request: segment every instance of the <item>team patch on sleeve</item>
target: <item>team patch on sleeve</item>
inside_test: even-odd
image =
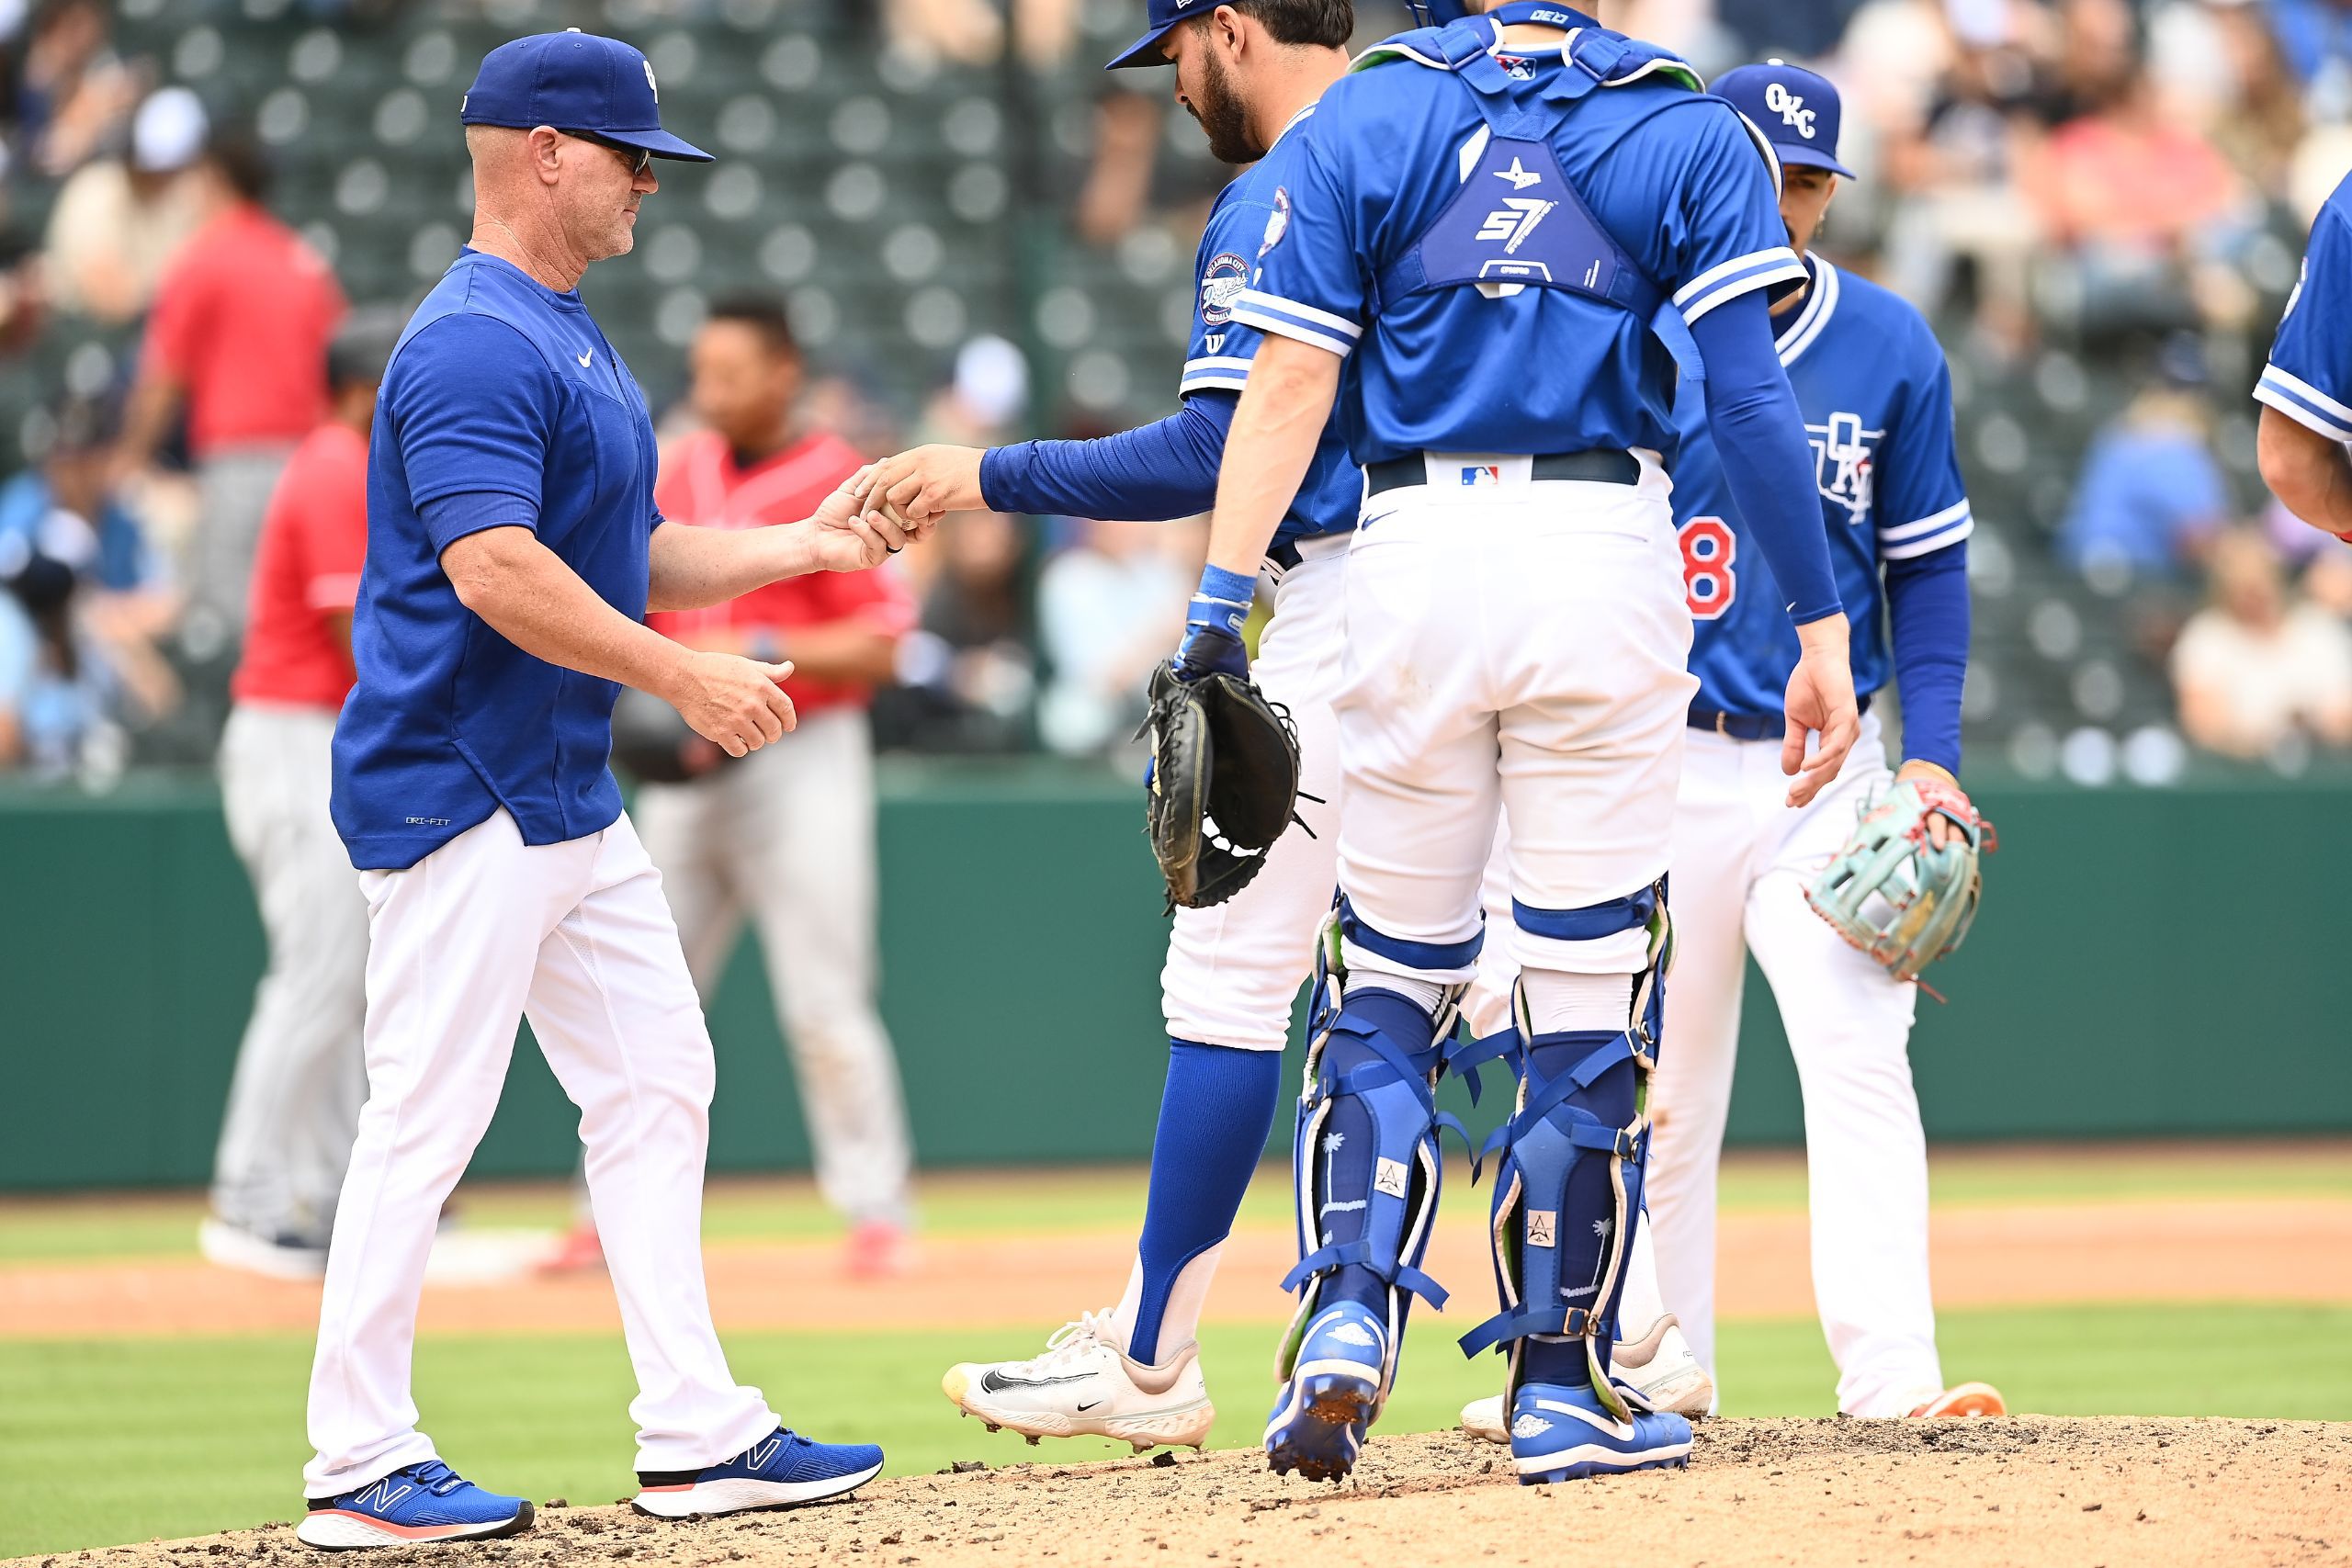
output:
[[[1201,274],[1199,311],[1203,322],[1211,327],[1223,326],[1231,321],[1234,304],[1248,284],[1249,263],[1233,252],[1222,252],[1211,259]]]
[[[1291,215],[1291,201],[1285,187],[1277,186],[1272,196],[1272,209],[1267,221],[1258,255],[1261,260],[1276,247],[1287,232]]]

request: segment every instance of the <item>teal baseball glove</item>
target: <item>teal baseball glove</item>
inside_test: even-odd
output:
[[[1854,834],[1804,893],[1808,904],[1851,944],[1870,955],[1899,981],[1916,981],[1921,970],[1961,946],[1976,912],[1981,894],[1980,857],[1998,847],[1996,833],[1957,786],[1936,780],[1915,778],[1897,782],[1865,802]],[[1939,815],[1952,825],[1943,848],[1934,847],[1928,824]]]

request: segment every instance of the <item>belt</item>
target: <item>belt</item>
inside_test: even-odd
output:
[[[1570,453],[1536,455],[1531,458],[1531,479],[1600,482],[1631,486],[1640,483],[1641,462],[1625,449],[1600,448]],[[1430,484],[1425,457],[1415,454],[1374,463],[1365,469],[1369,495],[1397,489]]]
[[[1278,541],[1267,549],[1265,559],[1279,574],[1296,570],[1306,559],[1334,552],[1331,548],[1317,549],[1317,546],[1344,547],[1350,536],[1349,529]]]
[[[1742,740],[1780,739],[1785,736],[1785,717],[1780,715],[1761,716],[1741,715],[1692,707],[1687,715],[1688,728]],[[1868,712],[1871,705],[1872,694],[1863,694],[1857,701],[1858,716]]]

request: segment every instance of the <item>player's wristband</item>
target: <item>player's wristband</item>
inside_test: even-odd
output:
[[[1255,578],[1205,563],[1199,586],[1188,607],[1187,624],[1212,626],[1238,638],[1248,618],[1254,596]]]

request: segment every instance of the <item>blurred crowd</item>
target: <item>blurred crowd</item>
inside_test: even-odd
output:
[[[2174,682],[2179,735],[2208,752],[2286,764],[2352,743],[2352,574],[2340,546],[2267,508],[2230,445],[2314,210],[2352,163],[2352,0],[1618,0],[1608,21],[1679,49],[1708,73],[1770,54],[1814,62],[1846,93],[1843,155],[1863,176],[1838,194],[1823,248],[1913,298],[1966,367],[2030,367],[2050,345],[2132,378],[2134,392],[2080,454],[2055,533],[2023,539],[2098,613],[2117,616],[2149,679]],[[300,233],[316,213],[274,209],[268,158],[243,128],[255,106],[194,90],[117,42],[125,22],[109,0],[0,0],[0,361],[62,330],[114,346],[73,358],[22,433],[23,465],[0,471],[0,768],[99,784],[133,761],[204,761],[226,712],[255,529],[287,454],[327,413],[326,344],[347,307],[330,264]],[[877,743],[893,750],[1125,756],[1148,667],[1170,645],[1202,538],[1200,526],[970,515],[900,562],[922,614],[873,709]],[[1183,256],[1222,175],[1154,73],[1096,73],[1103,37],[1131,34],[1135,6],[1072,0],[762,0],[776,28],[818,13],[987,80],[1008,66],[1083,94],[1075,177],[1023,198],[1052,208],[1061,243],[1132,260],[1144,238]],[[1019,332],[967,337],[933,396],[899,405],[862,380],[853,353],[814,352],[804,420],[876,455],[925,440],[975,444],[1112,429],[1104,398],[1074,394],[1084,355],[1066,365]],[[379,28],[401,5],[293,0],[281,4],[335,27]],[[687,21],[735,0],[640,0],[631,15]],[[635,357],[639,379],[658,391],[681,386],[684,370]],[[1359,0],[1364,39],[1389,29],[1390,0]],[[1125,400],[1138,414],[1166,410],[1156,385],[1138,383]],[[1168,287],[1191,300],[1181,264]]]

